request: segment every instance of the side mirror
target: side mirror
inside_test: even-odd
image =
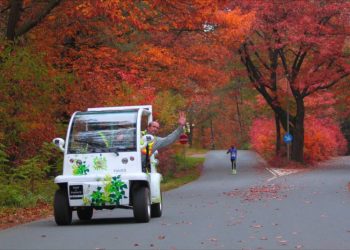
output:
[[[64,152],[64,147],[65,141],[61,138],[54,138],[52,142],[63,152]]]

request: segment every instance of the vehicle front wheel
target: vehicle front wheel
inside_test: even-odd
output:
[[[93,208],[91,207],[82,207],[77,209],[77,215],[80,220],[90,220],[92,218],[93,214]]]
[[[150,193],[148,187],[140,187],[136,189],[135,190],[133,194],[133,210],[134,216],[137,222],[149,222],[151,215]]]
[[[54,198],[54,215],[55,221],[57,225],[67,225],[71,224],[72,220],[72,210],[69,205],[68,195],[67,194],[66,190],[60,189],[56,191]]]

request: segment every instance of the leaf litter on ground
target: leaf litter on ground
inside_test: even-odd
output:
[[[235,188],[234,190],[227,192],[223,192],[223,194],[230,197],[235,198],[237,197],[242,199],[242,201],[251,201],[268,200],[275,199],[282,200],[282,199],[287,197],[287,196],[284,191],[291,190],[291,187],[286,185],[276,184],[268,184],[270,185],[265,185],[249,187],[250,188],[241,189]]]

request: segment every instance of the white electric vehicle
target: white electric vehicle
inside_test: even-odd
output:
[[[162,197],[160,187],[162,176],[156,170],[157,161],[152,154],[149,158],[148,154],[142,154],[142,150],[148,151],[148,142],[152,141],[153,137],[142,132],[152,120],[152,105],[143,106],[108,107],[102,108],[90,108],[83,112],[78,111],[73,114],[68,127],[66,139],[56,138],[52,141],[64,152],[63,174],[56,177],[55,182],[59,187],[55,194],[54,201],[54,217],[57,225],[69,225],[72,221],[72,212],[76,210],[79,220],[88,220],[92,218],[94,209],[132,208],[136,222],[148,222],[151,217],[160,217],[162,213]]]

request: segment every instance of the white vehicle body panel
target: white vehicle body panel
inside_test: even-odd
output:
[[[149,186],[151,193],[151,203],[159,203],[161,199],[160,184],[162,178],[161,174],[157,173],[155,168],[156,162],[153,156],[152,167],[149,173],[142,171],[142,161],[140,145],[141,131],[141,117],[148,117],[148,122],[152,121],[152,107],[148,105],[142,106],[111,107],[103,108],[90,108],[85,112],[75,112],[71,117],[65,142],[64,153],[63,174],[56,177],[54,182],[60,185],[67,185],[67,189],[69,198],[69,205],[72,207],[91,206],[95,207],[116,206],[126,206],[130,205],[131,182],[142,182]],[[96,129],[92,132],[90,132],[88,126],[97,125],[101,123],[88,123],[96,116],[97,117],[101,114],[106,114],[102,123],[108,124],[115,122],[115,118],[121,111],[121,117],[129,111],[133,114],[137,114],[136,123],[133,129],[123,129],[132,132],[136,142],[135,150],[125,151],[106,152],[99,148],[93,151],[85,153],[72,151],[73,136],[75,127],[79,125],[75,124],[80,116],[87,120],[81,120],[87,123],[85,131],[80,133],[85,135],[92,133],[96,138]],[[86,146],[91,142],[86,139]],[[116,131],[124,130],[119,128]],[[113,115],[109,116],[110,112]],[[100,153],[95,151],[100,150]]]

